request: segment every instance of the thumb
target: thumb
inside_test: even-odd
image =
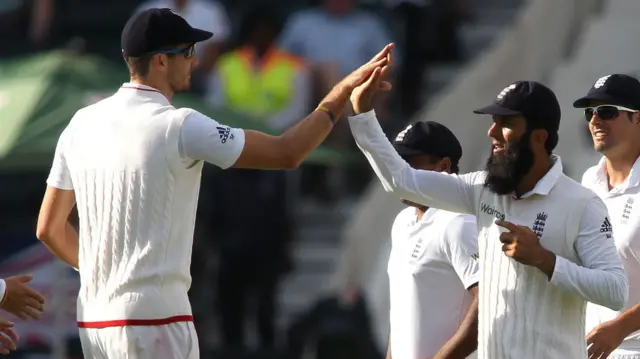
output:
[[[33,276],[32,274],[29,274],[25,275],[21,275],[16,277],[17,280],[22,283],[26,283],[31,281],[33,280]]]

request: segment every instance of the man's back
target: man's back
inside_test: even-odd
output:
[[[139,95],[143,90],[122,87],[114,96],[79,111],[62,136],[64,156],[76,196],[80,222],[79,267],[82,284],[78,301],[78,320],[81,326],[101,327],[118,320],[155,319],[192,315],[187,294],[191,279],[189,273],[193,232],[202,163],[184,164],[179,154],[180,129],[187,110],[177,110],[166,100]]]

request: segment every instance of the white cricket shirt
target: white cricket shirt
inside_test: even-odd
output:
[[[477,226],[474,216],[461,214],[430,208],[418,222],[415,208],[409,207],[399,213],[393,225],[391,233],[392,246],[388,264],[388,270],[390,290],[390,342],[392,358],[419,359],[431,358],[455,333],[467,313],[473,298],[467,290],[479,280],[479,266],[477,260]]]
[[[79,216],[79,269],[81,284],[78,299],[78,326],[95,328],[131,324],[153,325],[193,320],[187,293],[191,283],[190,270],[194,226],[203,160],[223,168],[231,166],[239,156],[244,145],[244,131],[222,125],[191,109],[176,109],[163,94],[153,88],[125,83],[113,96],[78,111],[60,136],[50,174],[47,183],[55,188],[75,191]]]
[[[587,307],[587,333],[601,323],[609,321],[640,303],[640,184],[640,157],[635,163],[626,181],[613,189],[609,190],[604,157],[597,165],[588,169],[583,175],[582,184],[593,191],[602,198],[608,209],[611,223],[614,229],[615,244],[629,278],[629,299],[624,307],[618,311],[590,303]],[[619,349],[630,351],[640,354],[640,331],[635,331],[624,340]]]
[[[395,193],[399,197],[434,208],[476,215],[479,235],[479,261],[481,266],[478,359],[493,359],[587,358],[587,353],[584,329],[586,301],[591,301],[617,310],[623,307],[627,299],[627,278],[612,238],[606,206],[597,195],[563,174],[560,158],[553,155],[554,165],[532,191],[517,199],[509,195],[499,196],[484,188],[485,172],[479,172],[457,175],[413,169],[398,155],[379,126],[375,113],[371,111],[349,119],[353,135],[387,191]],[[537,268],[523,265],[503,254],[499,235],[505,230],[494,223],[497,218],[533,228],[545,248],[556,254],[556,264],[551,280]]]

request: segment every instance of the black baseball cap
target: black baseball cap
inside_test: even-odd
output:
[[[552,90],[546,86],[536,81],[517,81],[503,89],[498,95],[494,103],[485,107],[472,111],[477,114],[488,114],[496,116],[516,116],[521,115],[527,120],[527,124],[533,128],[541,128],[551,132],[557,132],[559,129],[561,114],[560,106],[556,96]]]
[[[612,74],[602,77],[597,80],[589,91],[587,95],[576,100],[572,105],[576,108],[585,108],[589,106],[590,101],[602,101],[612,105],[616,105],[626,107],[635,110],[640,110],[640,81],[632,76],[621,74]]]
[[[152,8],[134,14],[127,22],[122,32],[121,39],[122,52],[125,57],[137,57],[183,43],[195,43],[207,40],[213,36],[211,32],[194,28],[182,17],[172,10],[167,8]]]
[[[410,125],[398,134],[393,142],[393,145],[399,155],[405,159],[412,156],[419,155],[431,155],[442,158],[447,157],[456,165],[462,156],[462,148],[456,136],[445,126],[439,123],[431,121],[422,122],[420,121]]]

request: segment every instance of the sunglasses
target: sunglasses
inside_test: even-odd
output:
[[[597,115],[601,120],[605,121],[612,120],[618,117],[620,111],[625,111],[633,113],[638,112],[638,111],[626,107],[614,105],[603,105],[595,107],[588,107],[584,109],[585,121],[590,122],[594,115]]]
[[[195,54],[195,44],[186,48],[182,48],[166,49],[160,50],[153,52],[149,53],[152,55],[159,54],[176,55],[180,54],[184,54],[185,58],[190,58],[194,56]]]

